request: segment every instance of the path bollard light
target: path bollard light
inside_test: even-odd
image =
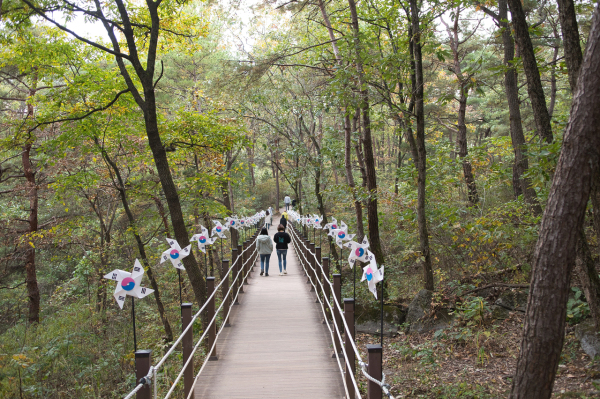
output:
[[[139,350],[135,352],[135,361],[136,383],[136,387],[141,381],[141,379],[146,377],[149,371],[151,364],[151,350]],[[151,391],[151,386],[148,384],[142,387],[136,394],[136,399],[151,399],[152,389]]]
[[[337,303],[341,305],[341,274],[333,274],[334,298]],[[342,316],[337,306],[333,306],[334,317],[334,321],[341,336],[344,331],[342,320],[341,318]],[[342,353],[340,339],[336,333],[334,336],[334,353],[332,357],[335,357],[335,353],[340,354]]]
[[[352,381],[352,376],[355,376],[356,367],[355,364],[355,353],[352,344],[355,336],[354,325],[354,310],[355,302],[354,298],[344,298],[344,317],[350,331],[345,332],[345,350],[350,365],[346,364],[345,377],[345,382],[350,398],[355,398],[355,392],[354,385]]]
[[[188,330],[188,332],[183,336],[182,343],[183,365],[188,361],[193,349],[193,327]],[[193,388],[194,380],[194,363],[192,359],[188,365],[184,372],[184,391],[186,398]],[[182,323],[182,334],[190,323],[192,319],[192,303],[184,303],[181,305]]]
[[[370,376],[379,381],[383,380],[382,379],[382,346],[379,344],[371,345],[373,344],[367,344],[368,358],[368,369],[367,371]],[[382,399],[382,390],[379,384],[373,382],[369,380],[368,383],[367,395],[368,399]]]
[[[229,260],[223,258],[222,263],[221,279],[223,283],[221,287],[222,298],[224,303],[223,312],[224,310],[223,316],[227,315],[224,321],[224,327],[230,327],[229,318],[228,312],[231,304],[231,293],[227,294],[229,290],[229,272],[228,274],[229,268]]]
[[[209,325],[209,337],[208,346],[207,350],[210,351],[213,346],[215,342],[216,336],[216,319]],[[210,300],[207,307],[207,319],[208,321],[212,320],[215,315],[215,297],[213,296]],[[207,277],[207,294],[209,297],[213,294],[215,287],[215,277]],[[209,361],[218,360],[216,344],[213,350],[209,354]]]

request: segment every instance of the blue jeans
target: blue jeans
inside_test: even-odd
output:
[[[260,254],[261,266],[261,271],[263,271],[263,270],[268,274],[269,267],[269,263],[271,254]]]
[[[282,257],[283,259],[283,268],[285,271],[286,267],[286,263],[287,249],[277,249],[277,255],[279,266],[279,270],[281,274],[282,270]]]

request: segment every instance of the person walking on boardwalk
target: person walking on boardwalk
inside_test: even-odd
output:
[[[283,214],[280,220],[280,226],[282,226],[284,230],[284,232],[287,227],[287,221],[286,214]]]
[[[270,276],[268,275],[270,257],[273,251],[273,242],[269,236],[266,228],[262,228],[259,236],[256,241],[257,250],[260,256],[261,264],[261,270],[260,275]]]
[[[266,213],[265,220],[265,225],[267,229],[269,229],[271,225],[272,221],[272,216],[270,212],[271,211],[267,211]]]
[[[291,200],[289,196],[290,195],[286,195],[284,199],[284,203],[286,208],[286,211],[290,209]]]
[[[284,231],[284,226],[281,224],[277,227],[278,233],[275,234],[274,239],[276,245],[276,249],[279,267],[280,276],[287,274],[286,265],[286,260],[288,245],[291,241],[290,235]]]

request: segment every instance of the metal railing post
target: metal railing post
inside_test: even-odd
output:
[[[151,350],[139,350],[135,352],[135,363],[136,381],[136,385],[140,383],[140,379],[146,377],[149,371],[151,364]],[[136,399],[151,399],[151,390],[149,385],[144,385],[136,394]]]
[[[329,279],[329,257],[322,257],[322,263],[323,269],[321,277],[322,284],[323,286],[323,290],[322,294],[325,302],[330,302],[331,292],[331,288],[328,281]],[[324,319],[324,323],[328,322],[331,318],[331,309],[327,306],[326,308],[325,306],[326,318]],[[321,251],[319,247],[319,256]]]
[[[248,269],[248,260],[250,257],[249,241],[245,241],[243,244],[244,251],[243,258],[243,285],[248,285],[246,274]]]
[[[222,281],[221,291],[223,299],[224,304],[223,311],[223,316],[227,315],[224,321],[224,327],[230,327],[228,312],[231,305],[231,294],[228,295],[229,287],[230,283],[229,276],[229,260],[223,258],[222,263],[221,279]]]
[[[313,243],[309,243],[309,253],[308,258],[309,264],[308,268],[309,272],[309,281],[311,281],[315,286],[311,285],[310,291],[313,292],[315,291],[316,284],[315,274],[316,272],[316,266],[315,257],[313,256],[315,252],[315,244]],[[318,292],[317,290],[317,294],[318,296]]]
[[[322,278],[322,270],[321,266],[318,265],[319,261],[321,258],[321,249],[320,247],[316,247],[316,242],[315,245],[315,261],[314,259],[315,267],[315,284],[317,288],[317,294],[318,298],[323,298],[323,289],[319,283],[323,281]],[[325,309],[327,308],[325,305]]]
[[[239,262],[237,259],[239,255],[239,251],[235,248],[233,249],[232,250],[232,254],[231,258],[234,265],[232,272],[232,278],[234,278],[238,275],[239,267]],[[238,295],[236,297],[236,293],[239,286],[238,281],[240,280],[233,280],[232,283],[232,297],[235,298],[233,305],[239,305]]]
[[[244,247],[240,244],[238,244],[237,249],[237,255],[240,259],[238,260],[237,269],[239,272],[241,269],[240,275],[236,283],[236,289],[239,289],[239,293],[242,294],[244,293],[243,284],[243,259],[244,257],[242,253]]]
[[[253,257],[252,252],[252,248],[251,248],[253,241],[250,239],[246,241],[246,245],[248,249],[248,254],[247,259],[248,261],[246,267],[246,273],[251,272],[252,268],[251,266],[252,264],[252,259]],[[248,273],[246,279],[251,279],[251,273]],[[248,284],[247,281],[246,284]]]
[[[353,349],[351,341],[353,341],[355,336],[354,325],[354,308],[355,302],[354,298],[344,298],[344,315],[347,326],[348,324],[349,331],[345,331],[345,351],[348,358],[349,364],[346,364],[345,377],[345,383],[351,399],[355,399],[355,392],[354,385],[351,378],[355,375],[356,368],[355,363],[355,353]]]
[[[216,336],[216,318],[208,327],[209,331],[209,337],[208,346],[207,350],[210,351],[213,346],[215,342]],[[208,321],[212,320],[215,315],[215,298],[213,295],[208,304],[207,309],[207,319]],[[209,297],[213,294],[215,287],[215,277],[207,277],[207,294]],[[214,348],[209,354],[209,361],[218,360],[216,344]]]
[[[184,336],[182,340],[182,344],[183,364],[185,365],[192,353],[193,347],[193,328],[190,328]],[[188,365],[184,372],[184,391],[186,398],[193,388],[194,380],[194,363],[192,359]],[[188,326],[192,319],[192,303],[181,303],[182,325],[182,333]]]
[[[382,379],[382,346],[379,344],[367,344],[368,358],[368,374],[375,379],[381,381]],[[382,389],[380,385],[369,380],[368,383],[368,387],[367,391],[368,399],[382,399]]]
[[[308,258],[309,250],[309,245],[308,241],[304,236],[302,237],[304,245],[303,248],[303,253],[305,261],[305,273],[307,277],[307,284],[310,284],[310,276],[309,257]]]
[[[341,274],[333,274],[334,296],[334,301],[341,305]],[[334,322],[340,334],[343,334],[343,325],[340,312],[337,306],[333,306],[333,310],[334,314],[333,316]],[[338,354],[342,352],[340,339],[337,334],[334,334],[334,351]]]

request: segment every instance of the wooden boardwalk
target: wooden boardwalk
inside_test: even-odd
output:
[[[331,358],[332,350],[331,338],[326,326],[322,324],[322,314],[303,272],[294,250],[290,245],[287,257],[288,275],[280,276],[276,252],[271,255],[269,277],[260,276],[260,260],[244,289],[245,293],[240,295],[240,306],[234,306],[230,319],[231,327],[224,330],[217,343],[219,361],[210,361],[200,376],[195,389],[195,398],[246,398],[265,398],[340,399],[344,397],[343,381],[336,360]],[[272,226],[269,232],[271,237],[277,232]]]

